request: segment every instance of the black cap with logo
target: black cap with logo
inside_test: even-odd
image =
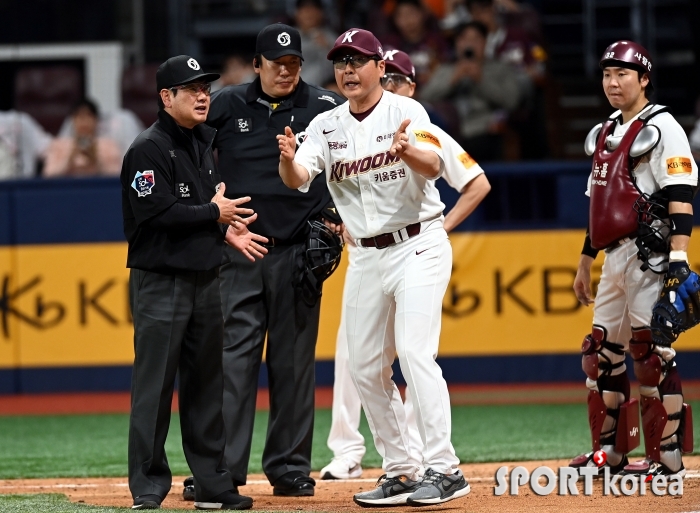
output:
[[[211,82],[218,79],[221,75],[214,73],[204,73],[199,64],[194,58],[186,55],[181,55],[172,57],[159,66],[156,75],[157,91],[159,92],[163,89],[167,89],[192,82]]]
[[[280,23],[275,23],[264,28],[258,33],[256,43],[256,54],[260,54],[268,60],[274,60],[286,55],[292,55],[300,57],[303,61],[300,32],[293,27]]]

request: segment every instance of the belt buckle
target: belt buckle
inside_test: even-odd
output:
[[[373,237],[372,239],[374,240],[376,249],[384,249],[394,244],[396,243],[394,242],[384,245],[380,245],[377,240],[377,237]]]

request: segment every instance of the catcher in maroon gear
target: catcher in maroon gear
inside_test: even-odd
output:
[[[575,458],[569,465],[573,467],[608,465],[613,473],[685,476],[681,453],[693,450],[691,409],[684,401],[672,343],[675,339],[664,318],[664,312],[670,312],[670,317],[685,319],[692,304],[684,304],[680,297],[697,297],[697,276],[688,268],[687,251],[693,223],[691,202],[695,194],[698,173],[685,132],[665,107],[650,102],[652,61],[647,49],[632,41],[619,41],[607,47],[600,61],[606,98],[617,111],[590,132],[585,143],[587,153],[594,158],[587,193],[590,197],[589,227],[574,284],[577,299],[586,306],[594,303],[591,292],[591,267],[599,250],[605,250],[605,260],[593,311],[593,328],[582,344],[583,368],[587,376],[589,420],[593,451]],[[632,355],[635,375],[640,384],[642,428],[646,458],[629,464],[626,454],[640,444],[639,403],[630,397],[630,384],[624,363],[627,351]],[[606,457],[593,457],[601,449]]]

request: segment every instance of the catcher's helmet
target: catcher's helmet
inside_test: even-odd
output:
[[[632,41],[622,40],[611,44],[604,51],[599,63],[601,69],[611,66],[615,66],[631,68],[636,70],[640,73],[640,77],[644,73],[650,73],[652,69],[652,61],[649,52],[641,45]],[[645,90],[651,95],[654,88],[650,80]]]
[[[314,220],[308,222],[310,226],[310,232],[307,238],[306,245],[305,256],[304,257],[308,276],[314,285],[313,280],[317,281],[319,284],[331,275],[339,265],[340,261],[343,243],[339,236],[332,231],[322,222]]]

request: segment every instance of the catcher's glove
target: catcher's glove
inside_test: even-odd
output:
[[[680,267],[668,271],[664,279],[664,285],[659,298],[653,308],[651,324],[652,339],[655,344],[667,347],[678,338],[681,333],[700,323],[700,277],[690,270],[687,263],[683,263]]]

